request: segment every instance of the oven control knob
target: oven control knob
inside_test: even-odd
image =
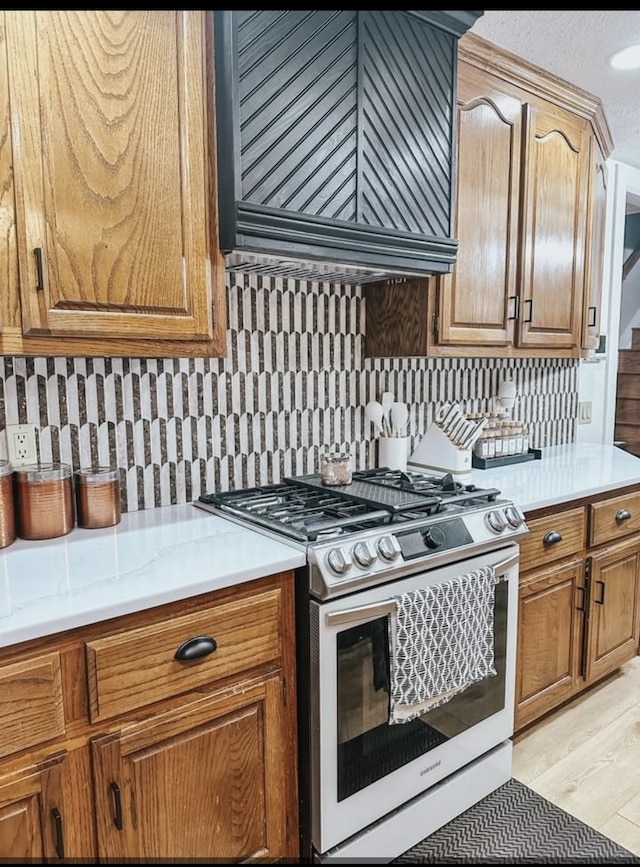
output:
[[[508,523],[512,528],[516,529],[524,523],[524,517],[518,509],[514,506],[505,507],[504,514]]]
[[[353,548],[353,556],[357,564],[365,568],[369,568],[374,562],[377,556],[375,551],[369,543],[369,542],[364,541],[355,544]]]
[[[486,521],[490,529],[497,533],[502,532],[506,527],[505,520],[500,512],[496,511],[489,511],[486,516]]]
[[[333,572],[339,575],[345,574],[352,567],[352,562],[348,553],[339,548],[332,548],[327,555],[327,561],[330,568]]]
[[[435,549],[441,546],[445,542],[446,538],[444,531],[439,526],[435,526],[426,529],[423,531],[422,536],[427,548],[431,549]]]
[[[378,552],[383,559],[390,562],[396,559],[401,552],[400,546],[395,536],[393,535],[380,537],[377,543]]]

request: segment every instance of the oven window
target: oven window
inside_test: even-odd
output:
[[[340,801],[434,749],[441,744],[504,708],[508,583],[504,582],[495,587],[494,652],[497,675],[475,684],[446,703],[407,723],[389,725],[389,633],[387,616],[360,624],[337,634],[338,800]]]

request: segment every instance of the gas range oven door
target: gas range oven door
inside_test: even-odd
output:
[[[311,838],[316,855],[322,855],[384,817],[510,738],[513,733],[519,549],[514,544],[440,568],[429,570],[326,602],[310,601],[311,674]],[[388,636],[396,610],[395,595],[430,587],[490,564],[496,574],[493,643],[496,674],[475,683],[445,703],[404,724],[389,724],[390,657]],[[399,855],[428,834],[424,833],[394,854]]]

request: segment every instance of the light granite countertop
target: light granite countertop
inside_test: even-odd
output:
[[[35,542],[18,540],[0,552],[0,646],[6,646],[212,591],[304,565],[306,561],[304,550],[285,540],[279,541],[187,503],[123,514],[120,525],[100,530],[74,529],[70,534],[56,539]],[[525,512],[640,483],[640,459],[610,445],[575,444],[544,449],[542,459],[488,470],[472,470],[472,482],[481,487],[496,487],[516,502]]]
[[[482,487],[495,487],[517,503],[524,512],[610,491],[632,484],[640,484],[640,459],[612,445],[579,443],[550,447],[542,450],[542,459],[485,470],[473,469],[471,475],[472,483]]]
[[[0,552],[0,646],[5,646],[186,598],[301,566],[307,561],[303,551],[200,509],[189,503],[123,514],[121,522],[114,527],[97,530],[74,529],[71,533],[55,539],[38,541],[17,540]]]

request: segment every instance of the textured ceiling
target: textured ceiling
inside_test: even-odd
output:
[[[616,70],[608,65],[608,59],[615,51],[640,41],[640,11],[485,11],[472,27],[472,32],[528,60],[600,98],[609,126],[614,144],[612,159],[640,168],[640,69],[626,71]]]

